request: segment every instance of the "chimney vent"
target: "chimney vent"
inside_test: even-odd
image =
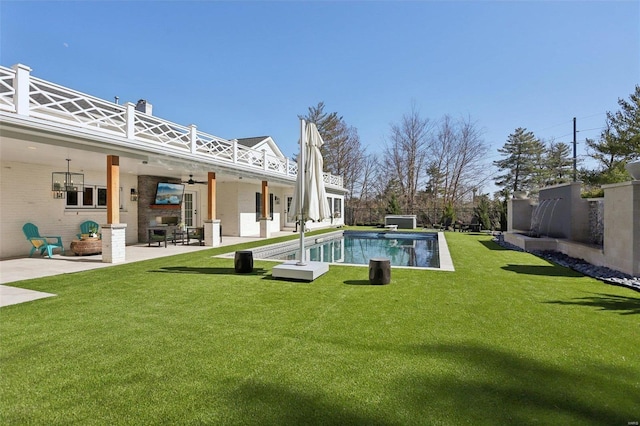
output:
[[[135,107],[136,110],[144,113],[150,115],[152,115],[152,104],[143,99],[140,99],[137,103]]]

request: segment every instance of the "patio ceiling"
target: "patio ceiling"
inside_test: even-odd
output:
[[[110,154],[120,156],[120,172],[125,174],[163,176],[187,181],[192,174],[194,180],[205,181],[209,171],[216,172],[217,183],[234,182],[243,178],[243,182],[259,184],[264,177],[245,171],[220,171],[220,167],[205,163],[196,163],[192,161],[154,153],[143,153],[127,149],[109,148],[107,144],[67,135],[57,135],[49,132],[27,131],[12,126],[5,122],[0,124],[0,134],[2,142],[0,146],[0,157],[3,162],[14,162],[43,165],[54,170],[66,170],[66,159],[71,159],[71,170],[77,172],[97,171],[106,173],[106,156]],[[271,186],[292,186],[275,180],[268,179]]]

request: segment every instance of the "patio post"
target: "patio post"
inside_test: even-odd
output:
[[[126,233],[126,224],[120,224],[119,207],[120,203],[119,196],[119,156],[111,155],[107,155],[107,224],[102,226],[103,231],[102,234],[102,263],[119,263],[125,261]]]
[[[261,205],[262,215],[259,219],[260,223],[260,238],[269,238],[270,236],[269,221],[270,223],[269,200],[269,196],[268,181],[262,181],[262,196]]]
[[[207,185],[207,220],[204,221],[204,225],[205,245],[216,247],[221,245],[222,238],[221,237],[221,221],[215,218],[217,214],[216,205],[217,190],[216,181],[216,174],[213,172],[208,172]]]

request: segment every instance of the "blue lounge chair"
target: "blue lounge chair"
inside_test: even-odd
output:
[[[32,247],[29,256],[30,258],[36,250],[39,250],[42,256],[46,250],[49,258],[51,259],[54,249],[59,248],[61,249],[62,254],[64,254],[64,247],[60,236],[40,236],[37,226],[31,223],[26,223],[23,227],[23,231],[27,239],[31,243]],[[57,240],[54,243],[53,240]]]
[[[83,234],[89,234],[93,231],[95,232],[97,236],[101,238],[101,234],[98,233],[99,227],[98,223],[95,222],[90,220],[88,220],[80,224],[80,233],[76,234],[78,239],[81,239]]]

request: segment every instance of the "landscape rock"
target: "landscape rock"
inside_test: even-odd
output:
[[[585,275],[602,281],[608,284],[622,286],[640,292],[640,277],[636,277],[605,267],[595,266],[581,259],[573,258],[562,253],[554,251],[532,251],[531,253],[537,256],[554,263],[569,268]],[[503,235],[498,235],[493,238],[496,243],[505,248],[517,251],[525,251],[519,247],[504,241]]]

